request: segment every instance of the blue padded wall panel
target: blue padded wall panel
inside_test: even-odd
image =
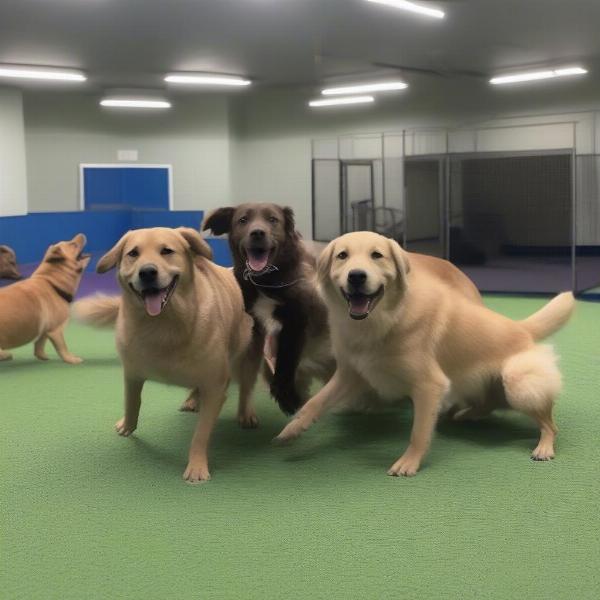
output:
[[[131,215],[131,229],[154,227],[177,227],[182,226],[189,227],[199,230],[203,217],[203,211],[168,211],[132,210]]]
[[[85,205],[85,210],[104,210],[122,207],[164,210],[169,210],[169,169],[161,167],[84,167],[83,177]]]

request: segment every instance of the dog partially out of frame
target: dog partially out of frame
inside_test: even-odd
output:
[[[533,418],[540,427],[541,437],[531,456],[535,460],[553,459],[556,430],[552,414],[554,401],[561,388],[561,377],[552,348],[536,343],[560,329],[570,318],[576,304],[570,292],[560,294],[524,321],[513,321],[469,300],[444,281],[422,268],[394,241],[373,233],[347,233],[330,243],[319,259],[318,272],[321,292],[329,309],[331,336],[338,369],[325,387],[307,402],[276,439],[283,443],[299,436],[328,408],[344,400],[374,390],[385,399],[408,395],[414,404],[413,425],[408,448],[387,472],[391,475],[415,476],[428,449],[438,414],[444,409],[453,411],[455,419],[476,419],[487,415],[497,408],[513,408]]]
[[[90,297],[76,303],[76,314],[82,321],[99,326],[106,326],[116,322],[116,342],[124,369],[125,389],[125,416],[116,423],[116,432],[122,436],[129,436],[137,427],[144,381],[152,380],[192,389],[192,396],[187,402],[197,402],[199,417],[189,451],[188,464],[182,477],[188,482],[197,483],[210,479],[207,454],[210,436],[223,405],[230,380],[234,378],[241,382],[238,417],[242,427],[256,427],[257,421],[251,397],[259,366],[253,356],[246,360],[251,341],[252,319],[244,310],[242,295],[232,272],[213,263],[211,248],[196,230],[188,228],[153,228],[129,231],[96,265],[101,274],[117,266],[119,283],[122,289],[122,297]]]
[[[21,279],[21,275],[18,269],[16,255],[13,249],[5,245],[0,245],[0,279],[8,279],[17,280]]]
[[[82,363],[82,359],[74,355],[68,350],[64,337],[64,331],[70,315],[70,305],[77,291],[84,271],[91,257],[82,253],[87,240],[83,234],[79,234],[69,241],[64,241],[51,245],[46,252],[41,263],[29,278],[0,289],[0,360],[8,360],[13,357],[7,350],[35,341],[34,354],[39,360],[48,360],[44,347],[48,338],[63,361],[70,364]]]

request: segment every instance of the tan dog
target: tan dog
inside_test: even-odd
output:
[[[122,298],[89,298],[76,303],[76,311],[82,320],[99,325],[107,325],[116,318],[116,342],[124,369],[125,383],[125,415],[115,425],[119,435],[128,436],[137,428],[143,384],[147,380],[158,381],[195,390],[186,405],[199,403],[199,419],[190,447],[188,464],[183,476],[188,482],[194,483],[210,479],[207,455],[209,439],[225,399],[231,376],[240,380],[239,420],[243,426],[254,427],[258,423],[251,401],[251,394],[258,368],[255,360],[244,363],[251,339],[252,319],[245,313],[241,292],[232,272],[213,263],[211,249],[196,230],[185,228],[153,228],[130,231],[98,262],[97,269],[102,274],[118,265],[118,279],[123,291]]]
[[[60,242],[49,247],[41,263],[29,279],[17,282],[5,288],[0,288],[0,360],[7,360],[13,357],[5,350],[21,346],[35,340],[34,353],[39,360],[48,360],[44,348],[47,340],[50,340],[63,361],[74,365],[83,361],[69,352],[64,337],[64,330],[69,318],[70,306],[90,257],[81,254],[87,240],[83,234],[78,234],[70,241]]]
[[[18,270],[15,252],[8,246],[4,245],[0,245],[0,278],[13,279],[17,280],[21,278],[21,274]]]
[[[320,258],[318,266],[320,288],[329,310],[332,341],[337,367],[335,375],[299,412],[278,437],[278,441],[287,441],[300,435],[328,408],[347,398],[375,391],[383,398],[411,397],[414,407],[414,417],[410,443],[404,454],[387,472],[391,475],[415,475],[428,448],[438,414],[444,408],[456,410],[455,419],[480,418],[497,408],[514,408],[532,417],[541,428],[541,438],[531,457],[539,461],[553,458],[556,429],[552,415],[553,402],[561,387],[561,378],[552,348],[534,344],[556,331],[566,323],[575,306],[571,292],[561,294],[528,319],[517,323],[472,301],[426,269],[394,241],[373,233],[362,232],[345,235],[331,242]]]

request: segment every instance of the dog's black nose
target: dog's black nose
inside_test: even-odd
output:
[[[348,274],[347,278],[349,283],[352,287],[356,289],[361,287],[365,283],[367,279],[367,274],[364,270],[352,269]]]
[[[265,236],[265,231],[261,229],[255,229],[251,231],[250,235],[252,239],[256,240],[260,240],[264,238]]]
[[[151,283],[155,281],[158,274],[158,270],[156,266],[152,264],[147,264],[140,268],[139,272],[139,276],[140,280],[144,283]]]

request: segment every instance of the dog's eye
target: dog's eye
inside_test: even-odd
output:
[[[247,216],[243,216],[237,221],[241,224],[246,224],[248,222],[248,218]]]
[[[337,258],[341,260],[345,260],[348,256],[347,252],[343,251],[337,254]]]
[[[376,251],[373,251],[371,254],[371,258],[374,259],[378,259],[383,258],[383,256],[380,252]]]
[[[164,256],[165,255],[169,255],[174,253],[174,250],[171,249],[167,247],[166,247],[161,250],[160,254]]]
[[[269,216],[268,219],[269,222],[273,224],[278,223],[278,221],[277,217],[273,216]]]
[[[127,253],[127,256],[134,258],[138,257],[139,255],[139,253],[137,249],[135,248],[133,249]]]

